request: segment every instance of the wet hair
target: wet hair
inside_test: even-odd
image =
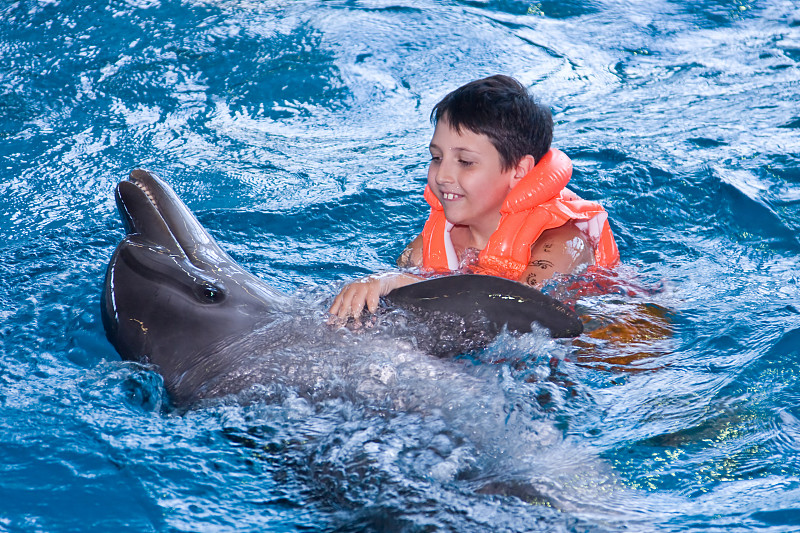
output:
[[[552,140],[553,122],[549,108],[537,103],[524,86],[515,79],[504,75],[496,75],[467,83],[448,94],[434,106],[429,120],[435,125],[442,119],[459,134],[463,128],[475,133],[486,135],[499,153],[503,171],[513,168],[525,155],[531,154],[537,163],[548,151]]]

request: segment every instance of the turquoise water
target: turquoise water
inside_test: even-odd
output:
[[[800,7],[794,1],[494,2],[103,0],[97,2],[43,1],[0,2],[0,531],[800,531],[800,291],[798,287],[800,204]],[[555,145],[574,158],[576,191],[607,206],[622,254],[618,285],[647,289],[579,296],[578,306],[587,317],[665,324],[647,309],[668,309],[669,333],[652,327],[632,339],[587,337],[579,344],[562,344],[535,336],[502,338],[474,361],[444,361],[432,375],[408,376],[388,340],[373,348],[402,390],[420,391],[413,409],[375,407],[343,393],[304,398],[297,390],[265,388],[263,400],[246,406],[231,401],[180,414],[169,408],[156,372],[120,360],[103,335],[98,299],[106,263],[123,232],[113,201],[113,188],[133,167],[144,166],[167,178],[216,238],[236,259],[319,315],[342,281],[388,267],[422,225],[429,108],[458,84],[493,73],[514,74],[554,109]],[[550,496],[556,507],[524,501],[529,485]],[[372,377],[343,377],[330,390],[363,387]]]

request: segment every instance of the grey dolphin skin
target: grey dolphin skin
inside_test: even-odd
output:
[[[292,330],[292,299],[246,271],[225,253],[166,182],[149,172],[137,169],[116,187],[116,202],[127,233],[109,261],[101,302],[102,318],[108,339],[123,359],[154,365],[163,378],[167,392],[175,405],[190,405],[200,399],[238,393],[277,374],[276,352],[283,346],[293,346],[303,339],[303,331]],[[530,332],[532,322],[544,327],[555,337],[577,336],[583,330],[580,320],[566,306],[529,287],[496,277],[463,275],[437,278],[398,289],[385,298],[389,305],[406,311],[431,326],[426,329],[431,338],[419,344],[439,355],[449,355],[482,347],[506,326],[510,331]],[[459,321],[461,328],[443,327],[443,321]],[[442,342],[443,329],[452,334]]]

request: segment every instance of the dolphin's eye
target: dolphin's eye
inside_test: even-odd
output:
[[[224,291],[220,288],[210,283],[203,283],[199,288],[199,294],[202,299],[208,303],[216,303],[221,302],[224,298]]]

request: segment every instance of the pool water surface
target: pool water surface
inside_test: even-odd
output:
[[[0,2],[0,519],[1,531],[800,531],[800,238],[800,10],[793,0],[723,0],[638,2],[394,1],[101,0]],[[444,94],[469,80],[497,73],[513,75],[554,111],[555,145],[574,160],[573,190],[607,207],[623,260],[603,292],[547,287],[553,295],[570,299],[591,327],[575,342],[505,334],[483,352],[450,360],[432,359],[391,334],[351,334],[352,348],[313,352],[287,350],[286,358],[328,357],[334,377],[309,393],[278,383],[266,383],[244,402],[228,399],[185,412],[172,408],[155,370],[121,360],[103,334],[98,302],[107,262],[124,232],[113,198],[114,186],[135,167],[149,168],[168,180],[226,251],[249,270],[293,297],[305,325],[318,323],[341,284],[369,272],[385,271],[424,224],[430,109]]]

